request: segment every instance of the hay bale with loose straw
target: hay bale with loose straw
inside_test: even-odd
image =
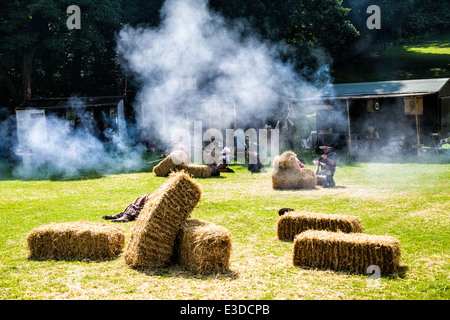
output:
[[[174,243],[180,227],[190,215],[192,211],[199,201],[201,196],[201,190],[198,184],[184,171],[170,173],[168,180],[159,188],[155,192],[155,197],[148,201],[140,213],[133,230],[127,247],[123,255],[126,263],[133,268],[138,268],[159,267],[168,265],[173,254]]]
[[[210,222],[203,221],[198,219],[188,219],[181,227],[178,235],[174,261],[189,270],[203,274],[225,272],[229,270],[231,252],[232,248],[231,238],[231,234],[229,230],[222,226],[218,226]]]
[[[371,235],[360,233],[353,233],[333,232],[314,230],[310,230],[297,235],[294,241],[293,250],[293,265],[298,266],[309,267],[313,268],[366,273],[369,266],[374,265],[378,266],[382,274],[394,273],[398,271],[401,258],[401,254],[398,240],[389,236]]]
[[[292,211],[284,214],[285,215],[280,216],[277,222],[277,235],[279,240],[289,241],[293,241],[296,235],[310,229],[316,230],[339,231],[346,233],[359,233],[363,232],[363,227],[359,218],[353,216],[334,214],[315,213]]]
[[[175,170],[184,170],[188,173],[194,178],[207,178],[211,177],[211,168],[207,165],[199,165],[191,164],[187,165],[183,164],[182,165],[178,165]]]
[[[116,226],[101,223],[87,222],[66,222],[64,223],[52,223],[38,227],[30,231],[27,236],[27,242],[30,253],[29,258],[34,259],[80,260],[103,260],[113,258],[120,255],[125,245],[125,235],[124,231]]]
[[[169,175],[171,171],[173,171],[179,165],[181,165],[185,163],[188,163],[188,158],[186,154],[184,152],[180,150],[175,150],[177,151],[174,151],[157,165],[153,168],[153,172],[154,172],[156,176],[164,177]]]
[[[272,184],[273,189],[280,190],[295,189],[293,190],[304,189],[311,189],[316,187],[316,175],[314,171],[308,168],[300,168],[296,160],[296,154],[291,151],[287,151],[279,156],[276,156],[273,161]]]

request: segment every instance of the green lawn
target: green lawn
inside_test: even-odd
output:
[[[336,83],[341,83],[381,81],[434,78],[443,78],[450,77],[450,34],[446,34],[418,40],[409,40],[402,44],[387,46],[385,51],[381,42],[379,49],[370,52],[365,55],[358,57],[344,65],[337,66],[333,73]]]
[[[77,221],[83,220],[101,222],[101,215],[119,212],[138,196],[154,191],[166,180],[148,172],[111,175],[74,180],[16,180],[6,178],[0,182],[1,193],[0,206],[0,298],[5,299],[426,299],[449,299],[450,249],[450,164],[401,163],[368,163],[358,162],[339,166],[336,173],[337,187],[332,189],[318,187],[314,190],[276,191],[271,188],[271,168],[264,173],[251,175],[243,166],[235,166],[236,173],[222,173],[221,178],[197,179],[202,189],[202,199],[191,215],[227,227],[233,235],[233,247],[230,273],[203,276],[186,271],[177,266],[139,271],[129,268],[121,257],[110,261],[37,261],[28,259],[26,236],[31,229],[50,222]],[[332,271],[299,268],[292,265],[292,243],[279,241],[276,235],[277,210],[285,206],[316,212],[347,214],[360,217],[367,234],[391,235],[399,239],[402,252],[403,273],[385,276],[375,286],[366,275]],[[126,231],[128,241],[134,222],[119,225]]]

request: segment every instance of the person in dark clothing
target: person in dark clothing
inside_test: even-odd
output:
[[[135,199],[124,211],[117,213],[113,215],[105,215],[101,218],[107,220],[112,220],[112,222],[127,222],[135,220],[139,215],[141,211],[144,207],[150,195],[151,194],[146,194]]]
[[[316,173],[318,177],[318,183],[321,177],[325,176],[326,182],[325,187],[335,187],[334,174],[336,169],[337,159],[337,155],[333,150],[332,152],[332,147],[328,146],[320,146],[319,149],[323,150],[323,154],[316,160],[316,164],[318,164],[318,168]]]
[[[245,138],[245,150],[246,156],[248,160],[248,170],[252,173],[258,173],[262,171],[260,170],[264,170],[264,167],[260,160],[259,153],[258,155],[259,149],[259,147],[257,143],[253,141],[252,142],[248,136],[246,137]]]

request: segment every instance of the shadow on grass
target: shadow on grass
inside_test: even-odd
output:
[[[170,277],[174,277],[186,279],[189,279],[212,280],[210,279],[219,280],[223,279],[228,280],[235,280],[239,278],[239,274],[236,272],[231,270],[219,272],[203,273],[196,272],[188,270],[177,264],[172,264],[172,265],[165,267],[152,268],[140,269],[133,269],[148,276]]]
[[[304,266],[295,266],[298,268],[313,271],[331,271],[337,274],[344,275],[367,275],[368,280],[370,276],[374,275],[374,273],[363,273],[355,271],[335,270],[325,268],[321,268]],[[380,278],[392,279],[396,279],[399,278],[403,279],[407,277],[407,273],[409,270],[409,266],[405,265],[399,265],[398,268],[397,272],[393,273],[381,273]]]

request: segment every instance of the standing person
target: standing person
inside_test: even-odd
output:
[[[367,144],[367,148],[369,151],[373,151],[374,145],[378,144],[377,143],[380,139],[380,137],[378,133],[374,128],[373,126],[369,126],[368,129],[368,133],[366,136]]]
[[[257,143],[253,141],[252,142],[248,136],[246,137],[245,138],[245,150],[246,156],[248,160],[248,170],[252,172],[253,173],[258,173],[262,171],[260,170],[264,167],[260,161],[259,153],[259,147]]]
[[[332,147],[328,146],[320,146],[319,149],[323,150],[323,154],[316,160],[315,159],[315,164],[318,164],[318,168],[316,173],[319,181],[321,176],[325,176],[326,180],[326,184],[325,187],[335,187],[334,175],[336,167],[337,161],[337,155],[333,150],[332,152]]]
[[[282,143],[282,148],[285,149],[287,148],[293,151],[294,149],[293,135],[296,129],[296,125],[295,124],[289,117],[283,116],[278,121],[275,127],[275,129],[281,130],[280,131],[280,140]]]

